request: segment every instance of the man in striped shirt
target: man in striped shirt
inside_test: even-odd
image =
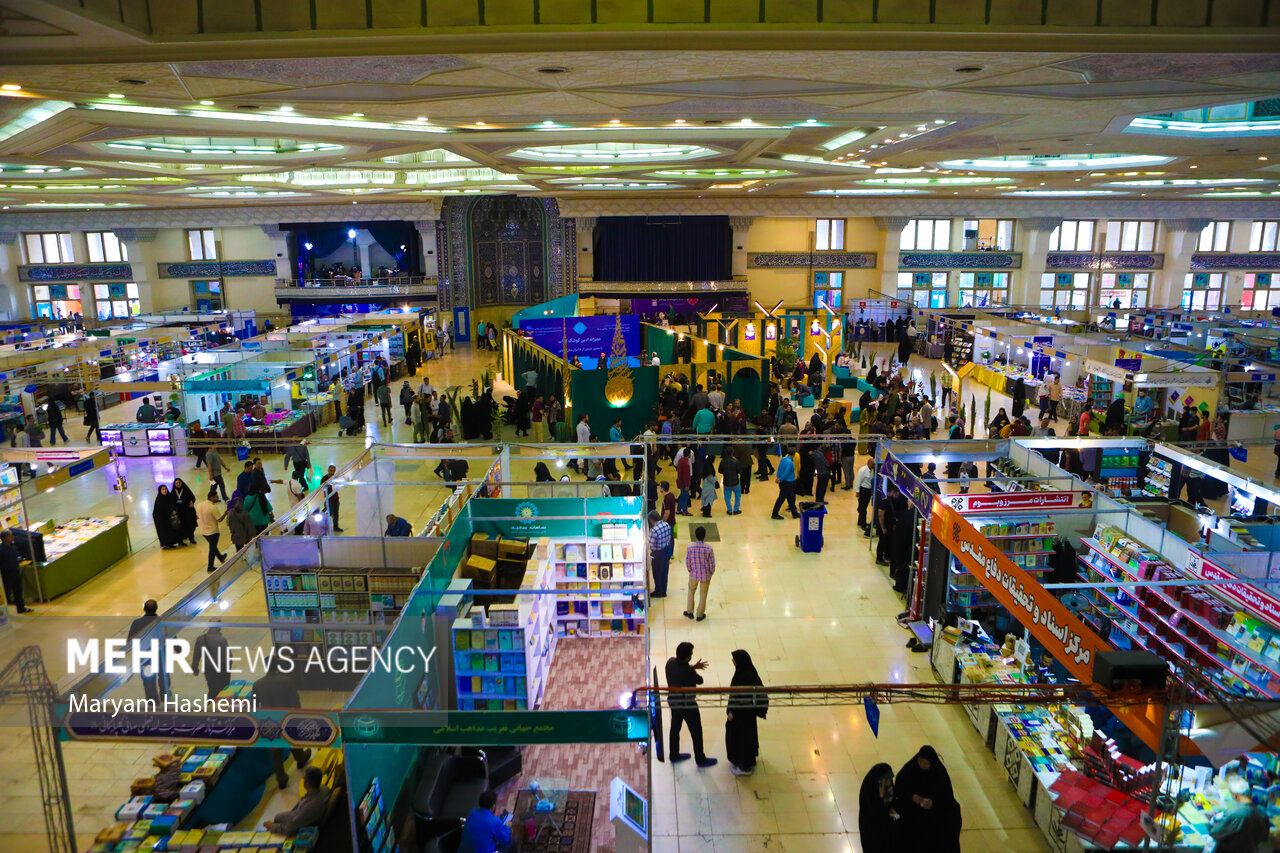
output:
[[[669,566],[674,546],[671,526],[664,520],[659,512],[653,510],[648,516],[650,527],[648,540],[653,580],[653,591],[650,598],[666,598]]]
[[[686,609],[682,614],[687,618],[702,622],[706,617],[705,611],[708,588],[716,567],[714,551],[705,543],[706,527],[699,526],[694,531],[695,541],[686,548],[686,566],[689,573],[689,582]],[[696,616],[694,612],[695,592],[698,598]]]

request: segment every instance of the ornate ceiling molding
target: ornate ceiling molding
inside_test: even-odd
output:
[[[119,230],[123,228],[206,228],[248,226],[277,226],[282,222],[330,222],[336,220],[391,221],[433,220],[438,218],[439,200],[428,199],[421,202],[350,204],[323,204],[162,209],[113,209],[78,211],[7,212],[0,215],[0,229],[29,230]]]
[[[1197,233],[1201,231],[1208,225],[1211,220],[1207,218],[1185,218],[1181,219],[1167,219],[1163,221],[1163,225],[1166,230],[1170,232],[1188,232]]]
[[[877,229],[884,231],[902,231],[910,221],[910,217],[901,216],[897,217],[879,216],[875,216],[874,221]]]
[[[1028,217],[1019,221],[1019,225],[1026,230],[1042,232],[1051,232],[1060,226],[1063,220],[1059,217]]]
[[[18,232],[16,231],[0,231],[0,245],[7,244],[12,244],[17,242]]]
[[[112,230],[120,241],[127,243],[150,243],[155,241],[159,230],[158,228],[116,228]]]

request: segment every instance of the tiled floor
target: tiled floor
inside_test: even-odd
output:
[[[924,742],[935,746],[948,764],[964,813],[963,849],[969,851],[1007,850],[1032,853],[1046,848],[1027,811],[1019,804],[1004,775],[959,708],[884,705],[878,739],[870,733],[861,707],[775,708],[761,724],[761,760],[753,777],[733,777],[725,763],[700,771],[691,764],[653,764],[652,816],[655,851],[857,851],[857,793],[862,773],[879,760],[899,766]],[[732,673],[731,650],[748,648],[767,683],[830,684],[866,681],[932,681],[927,660],[904,649],[907,635],[893,620],[902,607],[853,522],[855,497],[846,491],[833,493],[824,552],[803,555],[793,545],[797,522],[768,519],[776,488],[770,483],[755,483],[740,516],[724,516],[722,502],[716,505],[718,571],[711,587],[707,621],[697,624],[683,619],[683,545],[673,561],[672,595],[651,612],[650,655],[659,668],[681,640],[695,642],[695,656],[708,658],[707,684],[727,684]],[[169,605],[203,577],[203,554],[196,549],[160,552],[148,514],[156,481],[168,482],[175,472],[203,486],[188,459],[127,461],[129,489],[124,498],[136,553],[103,575],[0,632],[0,660],[7,660],[23,645],[40,645],[55,680],[60,677],[66,636],[121,634],[147,596]],[[71,744],[64,751],[82,849],[125,797],[129,780],[146,771],[153,748],[123,744],[108,746]],[[19,724],[5,733],[0,778],[10,783],[0,793],[0,850],[42,850],[28,741],[16,708],[4,717]],[[106,477],[94,474],[58,490],[59,515],[120,512],[121,495],[110,490]],[[436,387],[476,377],[491,361],[470,350],[427,366]],[[316,464],[345,463],[365,447],[361,438],[337,439],[331,426],[317,435],[311,451]],[[398,489],[397,512],[412,520],[439,502],[430,489]],[[704,709],[708,753],[723,758],[722,710]],[[259,595],[246,593],[234,613],[262,619]],[[400,423],[383,432],[371,417],[369,430],[377,439],[408,440]],[[634,746],[615,747],[619,769],[640,760]],[[593,747],[562,753],[580,762]],[[267,468],[281,470],[279,457],[271,457]],[[608,824],[597,817],[597,835]],[[610,681],[602,692],[619,689]]]

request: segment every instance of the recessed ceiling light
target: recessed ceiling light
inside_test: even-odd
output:
[[[1189,168],[1191,169],[1195,169],[1199,167],[1196,165],[1190,165]]]
[[[356,112],[351,114],[353,115],[351,116],[358,118],[364,117],[365,114],[361,112]]]
[[[478,120],[474,122],[475,126],[485,126],[485,122]]]
[[[752,124],[752,119],[748,118],[742,118],[740,121],[741,124]]]
[[[537,73],[546,74],[558,74],[567,73],[569,69],[563,66],[544,66],[536,69]]]
[[[1258,160],[1263,161],[1267,161],[1269,157],[1265,156],[1260,156],[1259,155]]]
[[[685,124],[686,122],[684,119],[680,118],[676,119],[675,119],[673,123],[678,124]]]
[[[945,124],[946,122],[945,120],[939,119],[938,120],[934,120],[933,124],[938,125]]]
[[[10,83],[7,83],[0,85],[0,90],[14,92],[22,90],[22,86],[18,84]]]
[[[294,112],[293,106],[283,105],[278,108],[282,112]]]
[[[117,82],[128,85],[137,86],[147,85],[148,81],[135,78],[122,78],[117,80]]]
[[[125,98],[125,95],[118,93],[111,93],[107,96],[112,99],[121,99]]]
[[[429,119],[425,116],[420,116],[415,119],[415,121],[420,122],[425,122]]]
[[[215,102],[211,100],[202,100],[198,103],[203,106],[213,106]]]
[[[609,124],[614,125],[620,124],[621,123],[621,119],[614,118],[609,121]]]
[[[954,69],[956,73],[977,73],[984,69],[980,66],[962,66]]]

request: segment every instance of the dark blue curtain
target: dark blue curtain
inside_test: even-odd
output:
[[[416,228],[407,222],[368,223],[367,230],[380,247],[395,259],[397,269],[410,274],[419,274],[421,267],[419,261],[419,238]]]
[[[694,216],[690,217],[601,217],[595,226],[593,277],[598,281],[664,281],[725,280],[731,278],[733,235],[728,216]]]
[[[350,225],[317,225],[291,231],[291,249],[294,253],[296,260],[294,267],[298,272],[298,278],[314,278],[319,271],[315,268],[315,259],[327,257],[349,240],[347,235]],[[308,242],[313,246],[309,251],[305,246]]]

